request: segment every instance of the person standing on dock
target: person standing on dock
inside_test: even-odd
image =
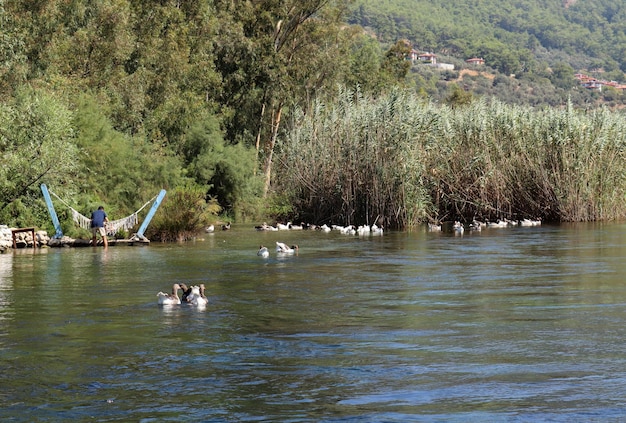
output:
[[[90,225],[92,233],[92,245],[96,247],[97,238],[97,234],[100,234],[101,238],[102,238],[104,247],[108,247],[108,242],[105,228],[105,224],[109,221],[106,213],[103,206],[99,206],[97,210],[93,211],[91,215],[91,223]]]

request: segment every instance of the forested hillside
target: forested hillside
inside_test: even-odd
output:
[[[493,94],[506,101],[534,104],[557,104],[564,97],[573,97],[574,101],[582,104],[597,100],[623,103],[624,95],[610,91],[605,100],[599,93],[584,93],[573,78],[574,73],[583,72],[604,80],[626,82],[626,2],[622,0],[531,0],[522,2],[491,0],[480,1],[422,0],[357,0],[349,19],[352,23],[361,25],[374,33],[381,42],[391,44],[400,39],[409,40],[415,49],[433,52],[441,56],[441,60],[456,64],[458,69],[464,65],[464,60],[473,57],[485,58],[486,69],[493,70],[496,78],[491,87],[470,81],[468,85],[477,88],[479,93]],[[497,75],[506,76],[515,75],[515,81],[507,81]],[[427,86],[422,77],[417,82]]]

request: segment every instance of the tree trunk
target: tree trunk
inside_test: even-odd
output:
[[[266,157],[264,169],[265,179],[264,187],[263,192],[263,197],[266,197],[270,187],[271,181],[272,164],[273,156],[274,149],[280,124],[282,112],[282,102],[273,113],[271,123],[271,130],[269,142],[266,148]]]

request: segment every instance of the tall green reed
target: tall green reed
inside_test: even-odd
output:
[[[366,97],[355,91],[343,90],[334,104],[315,103],[308,114],[298,111],[293,115],[292,128],[281,140],[275,189],[293,199],[295,209],[311,220],[349,224],[380,223],[393,227],[413,226],[426,220],[517,219],[528,217],[557,221],[580,221],[624,219],[626,183],[626,163],[625,159],[626,121],[624,115],[604,109],[586,112],[574,110],[570,103],[563,108],[543,109],[506,105],[496,101],[478,100],[465,107],[452,108],[423,101],[404,91],[394,91],[378,98]]]

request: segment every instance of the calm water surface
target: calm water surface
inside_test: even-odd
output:
[[[0,255],[0,420],[10,422],[104,421],[164,422],[241,422],[576,421],[626,421],[626,224],[572,225],[487,230],[458,236],[417,231],[362,237],[304,231],[256,232],[250,224],[182,245],[162,244],[140,247],[22,250]],[[170,290],[173,283],[206,284],[210,304],[203,310],[188,306],[158,307],[156,292]],[[273,251],[276,240],[301,246],[298,256],[278,257]],[[260,243],[272,247],[269,260],[255,256]]]

